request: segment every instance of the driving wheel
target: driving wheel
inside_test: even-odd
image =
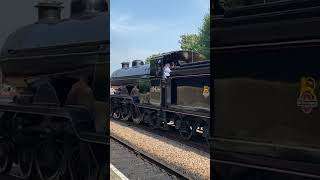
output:
[[[69,176],[71,180],[87,180],[89,179],[96,180],[98,179],[100,170],[97,162],[94,155],[91,147],[90,144],[80,142],[78,145],[74,146],[72,153],[72,156],[70,162],[68,166],[68,170]]]
[[[12,156],[10,152],[11,150],[10,141],[2,137],[1,137],[2,139],[0,141],[0,174],[6,173],[10,172],[12,165],[13,159],[12,161]]]
[[[61,173],[64,164],[63,163],[63,146],[54,139],[52,138],[53,139],[48,139],[41,143],[37,149],[37,153],[35,159],[35,164],[36,170],[38,175],[41,180],[53,180],[57,178]]]
[[[34,150],[31,148],[33,147],[19,147],[19,149],[17,153],[17,166],[18,164],[17,177],[18,175],[20,179],[28,179],[31,175],[33,166],[34,158]]]
[[[140,117],[142,116],[140,112],[138,107],[134,106],[132,108],[132,121],[136,124],[140,124],[142,122],[143,118],[144,117]]]
[[[181,123],[179,130],[180,136],[184,139],[186,140],[190,140],[192,137],[196,129],[196,128],[191,122],[187,120],[183,120]]]

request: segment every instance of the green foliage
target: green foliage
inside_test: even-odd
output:
[[[139,83],[139,91],[140,93],[144,93],[148,91],[149,91],[150,87],[150,81],[148,80],[140,80]]]
[[[188,50],[198,52],[200,51],[199,40],[199,36],[196,34],[186,34],[181,36],[180,35],[181,40],[179,42],[181,46],[181,49],[184,50]]]
[[[192,51],[197,52],[203,55],[207,58],[211,57],[210,56],[210,15],[208,14],[206,14],[203,20],[203,24],[201,28],[199,29],[199,33],[197,34],[186,34],[179,37],[181,38],[179,41],[180,45],[182,50],[188,50]]]
[[[150,59],[151,59],[155,56],[160,55],[160,53],[156,54],[154,54],[146,58],[145,63],[146,64],[150,64]]]
[[[200,49],[199,53],[203,54],[205,57],[210,58],[210,15],[208,14],[204,17],[204,21],[202,27],[200,28],[199,37],[199,43]]]
[[[150,64],[150,58],[148,58],[145,60],[145,64]]]

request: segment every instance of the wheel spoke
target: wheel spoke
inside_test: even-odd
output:
[[[130,118],[132,114],[132,110],[131,112],[127,107],[122,107],[121,110],[121,120],[126,121],[128,121]]]
[[[11,170],[12,164],[12,159],[10,153],[10,148],[9,141],[2,139],[1,138],[0,145],[0,173],[7,173]]]
[[[189,140],[191,139],[194,133],[195,129],[195,127],[189,122],[191,121],[182,121],[179,129],[180,136],[184,139]]]
[[[148,115],[150,116],[149,119],[149,125],[151,128],[152,129],[156,129],[157,127],[157,117],[153,114]]]
[[[90,145],[88,144],[82,144],[80,147],[80,143],[79,145],[73,148],[72,156],[71,161],[69,167],[69,175],[71,180],[76,179],[74,180],[78,180],[97,179],[99,175],[99,168],[98,166]]]
[[[17,163],[18,165],[18,169],[19,175],[18,176],[22,179],[28,179],[30,176],[32,171],[34,159],[34,154],[33,149],[32,149],[29,147],[20,147],[18,153],[18,159]]]
[[[51,140],[47,140],[40,145],[37,151],[37,154],[35,160],[36,169],[39,176],[41,180],[52,180],[58,177],[61,173],[63,166],[63,148],[58,145],[60,144],[56,143],[52,138]]]
[[[112,114],[112,117],[117,120],[121,118],[121,116],[120,109],[118,108],[116,108]]]
[[[203,129],[203,135],[207,143],[208,145],[209,143],[209,139],[210,135],[209,126],[206,124]]]
[[[132,119],[135,124],[140,124],[143,119],[141,116],[140,112],[138,108],[134,106],[132,109],[133,113],[132,114]]]

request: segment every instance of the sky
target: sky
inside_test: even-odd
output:
[[[210,5],[210,0],[135,0],[111,0],[110,5],[110,22],[110,29],[111,27],[110,36],[111,40],[110,55],[110,74],[121,67],[121,62],[128,61],[130,62],[136,59],[144,60],[149,56],[153,54],[162,53],[174,50],[180,50],[180,45],[178,42],[182,34],[193,34],[198,33],[203,21],[204,16],[209,13]]]

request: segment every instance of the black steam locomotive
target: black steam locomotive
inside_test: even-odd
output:
[[[71,17],[67,19],[61,19],[61,11],[63,4],[57,1],[46,1],[38,3],[38,22],[22,27],[8,37],[1,51],[0,64],[1,71],[0,84],[0,173],[9,173],[13,165],[15,173],[22,179],[40,179],[44,180],[63,179],[105,179],[107,175],[106,157],[108,153],[107,120],[106,108],[108,109],[106,101],[107,97],[106,87],[107,83],[107,75],[109,71],[109,20],[108,3],[104,0],[73,0],[71,6]]]
[[[115,94],[111,96],[111,114],[112,118],[126,121],[131,120],[136,124],[147,123],[152,128],[156,128],[168,130],[170,126],[175,126],[175,129],[179,130],[181,136],[186,139],[190,139],[199,132],[206,138],[208,138],[210,121],[210,95],[209,91],[210,85],[210,61],[207,60],[200,54],[188,51],[173,51],[152,57],[149,64],[144,65],[143,61],[139,60],[134,60],[131,68],[127,62],[122,63],[122,68],[114,72],[111,76],[111,86],[116,90],[120,90]],[[170,76],[164,78],[164,68],[169,64],[171,68]]]
[[[265,180],[270,179],[295,180],[320,179],[320,173],[320,128],[319,91],[319,72],[320,64],[317,59],[320,45],[320,2],[316,0],[261,1],[257,0],[251,1],[244,0],[234,1],[230,4],[216,4],[212,12],[216,14],[213,18],[211,32],[212,38],[212,53],[214,60],[214,111],[215,117],[213,127],[213,174],[214,178],[222,180],[227,179],[241,180],[246,179],[258,179]]]

